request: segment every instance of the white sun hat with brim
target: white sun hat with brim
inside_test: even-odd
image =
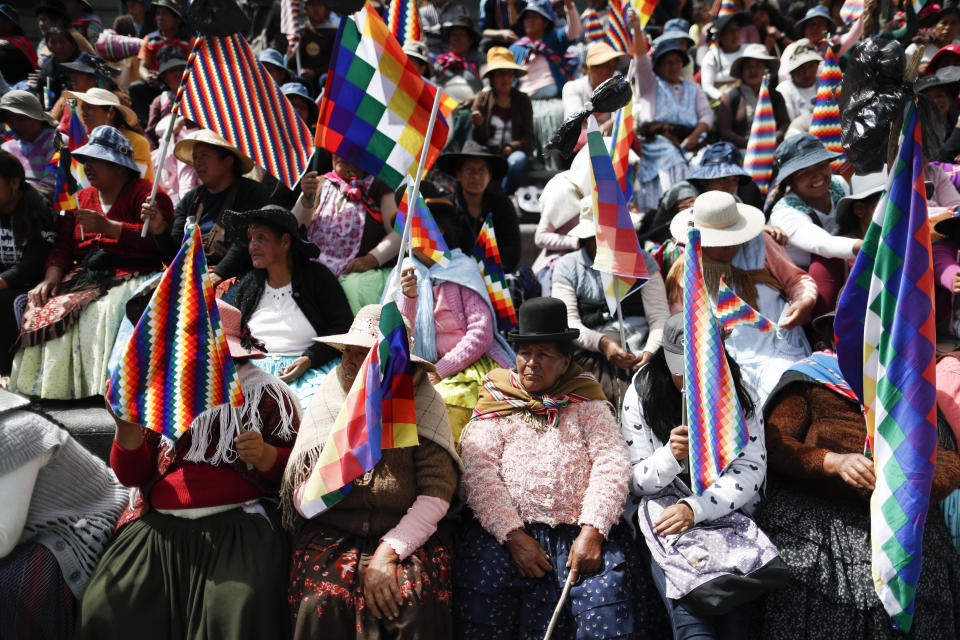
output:
[[[108,108],[113,107],[123,114],[124,119],[127,125],[134,127],[138,124],[138,118],[135,112],[131,108],[121,104],[120,100],[113,92],[100,88],[93,88],[86,92],[65,91],[63,94],[65,98],[73,98],[82,103]]]
[[[689,222],[692,220],[701,233],[701,244],[705,247],[724,247],[744,244],[763,232],[765,221],[762,211],[752,206],[737,202],[733,195],[719,191],[707,191],[697,197],[692,208],[678,213],[673,219],[670,225],[670,230],[673,237],[680,242],[686,242]]]

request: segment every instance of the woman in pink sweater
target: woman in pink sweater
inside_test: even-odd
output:
[[[559,299],[545,297],[528,300],[519,311],[520,328],[509,335],[517,347],[516,370],[496,369],[487,375],[473,418],[461,437],[465,493],[476,518],[460,545],[454,567],[454,608],[458,638],[488,640],[542,637],[564,583],[569,580],[573,585],[553,637],[557,639],[630,637],[634,631],[633,585],[628,570],[635,549],[622,523],[618,525],[630,478],[629,458],[612,409],[596,380],[572,361],[572,341],[580,331],[567,328],[565,305]]]

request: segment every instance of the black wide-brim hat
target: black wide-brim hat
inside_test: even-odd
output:
[[[561,300],[551,297],[536,297],[528,300],[522,304],[519,310],[519,327],[509,332],[508,339],[515,343],[546,342],[558,342],[575,340],[580,334],[579,330],[569,328],[567,324],[567,310],[565,305]]]
[[[473,41],[471,48],[477,45],[480,39],[481,35],[470,16],[464,15],[456,17],[453,21],[444,23],[441,27],[440,33],[444,42],[449,41],[450,32],[455,28],[462,28],[469,33]]]
[[[232,241],[247,243],[245,231],[250,223],[261,221],[280,229],[284,233],[290,233],[293,243],[297,245],[307,258],[312,259],[320,256],[320,250],[318,246],[307,239],[300,230],[296,217],[288,210],[280,206],[270,204],[260,209],[247,211],[238,211],[228,210],[224,212],[224,224]]]
[[[454,176],[464,161],[471,158],[480,158],[486,160],[492,174],[492,181],[499,183],[505,175],[508,167],[506,159],[500,155],[488,152],[483,146],[473,140],[468,140],[459,152],[441,154],[437,159],[436,163],[437,167],[449,175]]]

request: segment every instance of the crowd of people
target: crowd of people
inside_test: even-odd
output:
[[[865,0],[861,16],[844,21],[840,2],[737,1],[718,18],[713,3],[661,0],[645,26],[633,8],[622,16],[632,32],[626,51],[595,35],[612,20],[607,0],[484,0],[473,8],[458,0],[424,0],[418,9],[425,39],[402,44],[413,67],[461,104],[449,117],[449,141],[420,188],[450,254],[446,260],[404,247],[394,223],[402,196],[346,158],[323,149],[292,191],[220,134],[170,114],[194,39],[183,0],[131,0],[109,29],[85,0],[41,0],[34,30],[9,3],[0,9],[0,445],[0,637],[87,638],[542,638],[561,600],[554,638],[960,638],[960,273],[960,5],[948,0],[880,8]],[[862,449],[868,431],[858,398],[839,370],[833,342],[837,302],[887,182],[887,173],[835,175],[830,166],[839,156],[808,131],[827,49],[845,65],[858,44],[875,37],[921,57],[914,91],[930,98],[947,137],[924,167],[935,277],[938,445],[911,633],[896,631],[873,587],[870,502],[877,471]],[[97,459],[34,401],[67,401],[100,396],[162,271],[198,226],[224,332],[245,399],[241,410],[208,409],[175,441],[118,418],[108,461]],[[690,225],[701,230],[704,282],[714,301],[722,282],[778,328],[772,332],[741,324],[723,336],[726,355],[750,439],[737,458],[700,494],[691,491],[690,434],[683,417],[683,250]],[[382,308],[392,301],[409,329],[419,445],[391,449],[335,504],[316,513],[305,488],[376,337]],[[587,107],[595,88],[622,73],[632,87],[634,133],[627,203],[650,278],[611,313],[600,272],[592,166],[585,123],[571,159],[545,152],[559,123]],[[340,20],[323,0],[305,0],[299,45],[288,51],[278,1],[244,0],[248,39],[264,69],[313,131]],[[763,193],[742,163],[764,81],[769,89],[777,143],[770,193]],[[520,322],[504,331],[474,254],[489,220]],[[88,140],[71,154],[82,173],[74,210],[55,213],[56,153],[80,125]],[[603,136],[616,135],[614,113],[593,114]],[[170,132],[171,152],[161,158],[160,142]]]

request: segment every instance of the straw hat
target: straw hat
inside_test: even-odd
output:
[[[192,137],[178,141],[173,149],[175,157],[189,166],[193,166],[193,152],[197,142],[225,149],[233,153],[240,163],[241,174],[245,174],[254,168],[254,161],[244,154],[236,147],[214,132],[203,128]]]
[[[138,122],[138,118],[135,112],[129,107],[123,105],[115,94],[107,90],[99,88],[93,88],[86,92],[65,91],[63,94],[66,98],[73,98],[83,103],[109,108],[112,107],[122,114],[126,123],[131,127],[135,127]]]
[[[487,78],[492,72],[499,70],[509,70],[514,72],[517,78],[526,75],[527,71],[522,67],[514,62],[514,55],[505,47],[491,47],[487,52],[487,62],[486,67],[483,73],[483,78]]]
[[[314,338],[315,341],[327,344],[343,352],[347,346],[359,347],[368,349],[373,347],[377,344],[379,329],[380,315],[382,306],[378,304],[370,304],[359,309],[347,333],[324,336]],[[411,353],[411,360],[419,364],[429,371],[435,371],[434,365],[428,361]],[[408,326],[408,340],[410,334]]]
[[[613,47],[607,43],[602,41],[598,41],[590,44],[587,50],[586,59],[587,68],[602,65],[612,60],[617,60],[617,70],[625,70],[630,62],[630,57],[613,49]]]
[[[772,63],[778,59],[768,54],[766,47],[761,44],[749,44],[744,50],[743,54],[733,62],[730,69],[730,75],[735,78],[741,77],[742,67],[746,60],[756,60],[764,62],[765,66],[770,70]]]
[[[697,197],[692,208],[678,213],[671,222],[670,229],[672,237],[683,242],[687,237],[687,230],[691,219],[701,232],[701,242],[703,247],[724,247],[744,244],[761,233],[765,222],[764,214],[757,208],[737,202],[733,195],[718,191],[707,191]]]

